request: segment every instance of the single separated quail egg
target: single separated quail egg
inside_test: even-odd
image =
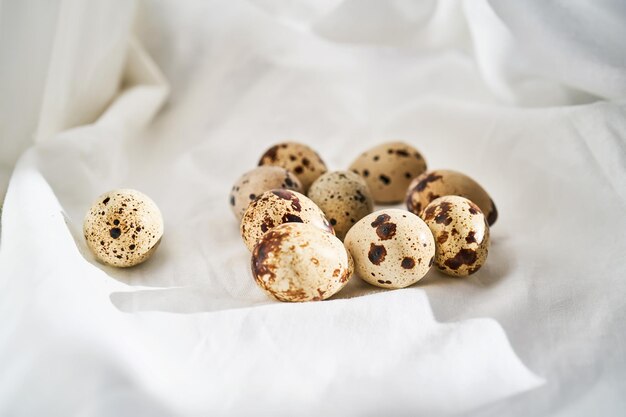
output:
[[[285,223],[274,228],[263,236],[253,250],[251,266],[254,278],[261,288],[280,301],[310,301],[327,299],[344,287],[353,273],[353,263],[341,241],[331,234],[323,231],[309,224],[299,223]]]
[[[373,201],[366,183],[362,177],[350,171],[337,171],[326,173],[318,178],[311,186],[308,193],[309,198],[321,208],[333,227],[338,238],[343,239],[350,228],[362,218],[373,211]]]
[[[292,173],[281,167],[275,166],[261,166],[247,172],[240,177],[233,186],[230,195],[230,205],[236,217],[240,221],[249,203],[266,191],[273,189],[287,189],[302,192],[302,185],[296,176]]]
[[[406,197],[406,203],[408,210],[415,214],[419,215],[422,211],[430,202],[439,197],[449,195],[456,195],[464,197],[475,203],[482,211],[486,215],[487,221],[490,226],[494,224],[498,215],[496,207],[493,201],[486,191],[475,181],[466,175],[459,172],[448,170],[434,170],[425,173],[414,179],[409,186]]]
[[[428,227],[418,216],[404,210],[394,209],[385,209],[370,214],[362,219],[350,229],[345,238],[345,246],[353,257],[357,274],[368,283],[385,288],[402,288],[413,284],[425,276],[432,265],[435,253],[435,246],[433,236]]]
[[[258,165],[261,166],[269,165],[282,167],[294,173],[299,179],[302,185],[305,194],[313,182],[321,175],[327,171],[327,167],[318,154],[308,146],[297,142],[285,142],[274,145],[265,152],[261,158]]]
[[[150,257],[159,244],[162,237],[164,228],[162,216],[158,207],[149,197],[138,191],[130,189],[116,189],[99,196],[85,216],[83,230],[88,247],[101,262],[118,267],[129,267],[142,263]]]
[[[280,189],[274,189],[264,193],[250,204],[244,214],[240,225],[240,229],[243,241],[251,252],[258,240],[271,229],[281,224],[290,222],[309,223],[324,231],[334,235],[334,231],[321,209],[307,197],[295,191]]]
[[[366,181],[376,203],[385,204],[394,204],[402,201],[405,197],[406,191],[412,179],[423,173],[426,169],[426,163],[423,157],[414,147],[402,142],[389,142],[370,149],[359,156],[350,166],[350,170],[362,176]]]
[[[422,217],[434,235],[436,243],[435,265],[444,273],[454,276],[467,276],[477,271],[485,262],[488,254],[489,242],[489,229],[485,217],[479,207],[471,201],[463,197],[450,195],[438,198],[429,203],[422,213]]]

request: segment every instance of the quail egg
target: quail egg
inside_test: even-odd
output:
[[[324,300],[332,296],[345,286],[353,272],[353,263],[341,241],[331,234],[309,224],[301,223],[285,223],[274,228],[263,236],[253,250],[251,266],[253,275],[259,286],[269,294],[279,300],[292,302]]]
[[[364,280],[369,283],[384,288],[402,288],[413,284],[425,276],[434,261],[435,247],[433,236],[428,227],[418,216],[404,210],[396,209],[386,209],[369,214],[363,218],[349,230],[344,241],[346,247],[354,259],[356,273]]]
[[[259,162],[259,166],[269,165],[282,167],[294,173],[299,179],[302,185],[303,192],[306,193],[313,182],[321,175],[327,171],[327,167],[318,154],[308,146],[297,142],[285,142],[274,145],[264,153]]]
[[[408,189],[406,197],[406,203],[408,210],[415,214],[419,215],[430,202],[439,197],[449,195],[456,195],[464,197],[475,203],[485,215],[490,226],[494,224],[498,215],[496,207],[492,199],[482,187],[475,181],[466,175],[459,172],[448,170],[434,170],[425,173],[414,179]]]
[[[129,267],[142,263],[150,257],[159,244],[163,234],[164,228],[162,216],[158,207],[149,197],[138,191],[130,189],[116,189],[108,192],[98,197],[86,214],[83,227],[84,234],[88,247],[101,262],[118,267]]]
[[[283,189],[274,189],[264,193],[252,202],[244,213],[240,226],[241,235],[246,246],[251,252],[259,239],[271,229],[281,224],[290,222],[309,223],[318,228],[334,235],[334,231],[321,209],[307,197],[297,192]]]
[[[359,156],[350,166],[350,170],[362,176],[366,181],[376,203],[385,204],[394,204],[402,201],[405,196],[407,188],[412,179],[423,173],[426,169],[426,163],[423,157],[414,147],[402,142],[389,142],[370,149]]]
[[[311,186],[308,193],[309,198],[321,208],[333,227],[338,238],[343,239],[350,228],[362,218],[373,211],[373,201],[366,183],[362,177],[350,171],[337,171],[326,173],[318,178]]]
[[[454,276],[466,276],[478,271],[485,262],[487,257],[490,239],[489,230],[485,217],[478,206],[464,197],[450,195],[435,199],[423,210],[422,217],[432,232],[436,243],[435,265],[444,273]]]
[[[247,207],[253,200],[264,192],[269,190],[282,188],[302,192],[302,185],[296,176],[292,173],[281,167],[275,166],[260,166],[242,175],[233,186],[230,195],[230,205],[236,217],[240,221]]]

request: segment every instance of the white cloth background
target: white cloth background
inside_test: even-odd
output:
[[[0,244],[0,416],[403,415],[559,416],[622,415],[626,409],[626,139],[626,5],[619,1],[415,1],[337,0],[292,2],[284,0],[191,1],[57,0],[41,3],[0,1],[0,195],[6,186]],[[487,265],[469,279],[449,279],[434,271],[412,288],[383,292],[354,278],[346,289],[325,303],[283,304],[271,301],[253,284],[248,257],[226,199],[236,177],[254,166],[265,147],[284,138],[312,144],[333,169],[344,169],[362,149],[386,140],[402,139],[421,149],[431,168],[452,168],[468,173],[487,188],[500,209]],[[105,267],[91,257],[81,236],[82,216],[99,193],[118,187],[133,187],[150,195],[161,208],[166,222],[163,242],[151,261],[127,271]]]

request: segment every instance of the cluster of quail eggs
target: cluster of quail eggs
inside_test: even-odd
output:
[[[243,242],[252,253],[251,268],[255,281],[269,295],[281,301],[307,301],[327,299],[342,289],[354,273],[370,284],[385,288],[405,288],[422,279],[433,265],[446,274],[457,277],[465,277],[477,271],[486,261],[489,245],[489,227],[496,221],[497,211],[492,199],[476,181],[459,172],[447,170],[427,171],[427,164],[420,152],[404,142],[388,142],[370,149],[358,156],[346,171],[329,171],[321,157],[307,145],[293,142],[275,144],[263,154],[257,167],[247,172],[236,181],[230,193],[230,205],[239,222]],[[405,201],[407,210],[391,208],[374,211],[375,205],[392,205]]]

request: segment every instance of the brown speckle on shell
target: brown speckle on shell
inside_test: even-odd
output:
[[[390,222],[388,223],[384,223],[380,225],[376,228],[376,232],[380,239],[382,240],[386,240],[390,239],[394,237],[396,233],[396,224]]]
[[[415,267],[415,261],[414,259],[409,257],[404,257],[401,263],[402,268],[407,269],[411,269]]]
[[[496,221],[498,217],[498,212],[495,203],[490,199],[491,204],[491,208],[488,213],[487,220],[489,226],[493,225]]]
[[[301,217],[297,215],[289,213],[285,213],[281,219],[284,222],[282,223],[295,222],[303,223],[303,221]]]
[[[414,188],[418,191],[422,191],[427,187],[429,183],[437,181],[441,179],[442,177],[441,175],[437,175],[437,172],[432,172],[434,173],[430,173],[424,177],[419,180]]]
[[[371,242],[370,249],[368,255],[370,262],[376,265],[380,265],[380,263],[384,261],[387,253],[385,247],[382,245],[377,245]]]
[[[458,270],[460,266],[465,265],[473,265],[477,259],[477,255],[475,250],[469,249],[462,249],[452,258],[447,259],[444,263],[444,265],[453,270]]]
[[[378,216],[377,216],[375,220],[371,224],[372,227],[376,228],[381,225],[389,221],[392,218],[387,214],[382,214]]]
[[[268,160],[273,162],[277,160],[277,154],[279,149],[279,145],[275,145],[266,150],[266,151],[261,158],[261,160],[259,163],[259,166],[263,165],[261,161],[267,160]]]
[[[391,217],[387,214],[381,214],[370,225],[376,229],[376,233],[381,240],[389,240],[395,236],[397,227],[395,223],[390,222]]]
[[[279,256],[280,244],[287,235],[288,234],[280,230],[272,230],[253,249],[252,264],[252,270],[255,277],[264,277],[262,281],[257,280],[260,286],[265,286],[274,282],[275,277],[274,270],[275,268],[272,262],[269,262],[270,258]]]

